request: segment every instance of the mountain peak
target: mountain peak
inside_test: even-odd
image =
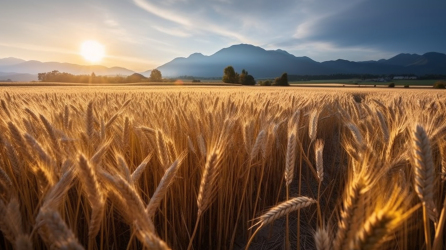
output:
[[[12,65],[17,64],[24,62],[25,62],[25,60],[13,57],[7,57],[9,58],[4,58],[0,59],[0,66]]]
[[[199,58],[204,57],[204,55],[200,53],[197,52],[192,54],[187,58]]]

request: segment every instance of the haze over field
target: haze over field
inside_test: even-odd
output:
[[[342,59],[357,61],[388,59],[400,53],[416,53],[420,55],[430,52],[446,53],[444,42],[446,38],[446,20],[443,14],[446,5],[446,1],[407,1],[399,0],[391,1],[351,0],[332,1],[328,0],[308,1],[246,1],[217,0],[211,1],[187,0],[150,1],[144,0],[120,1],[90,1],[82,0],[74,2],[50,0],[37,2],[28,0],[22,1],[2,1],[0,11],[0,22],[7,25],[0,26],[2,37],[0,44],[0,58],[12,57],[30,60],[71,63],[85,65],[93,64],[91,55],[82,54],[80,50],[82,43],[88,40],[96,41],[103,46],[104,54],[102,60],[95,59],[94,63],[110,67],[117,66],[140,72],[158,67],[177,57],[183,57],[197,52],[210,55],[223,48],[242,43],[251,44],[270,50],[283,49],[298,57],[307,56],[318,62],[329,60]]]

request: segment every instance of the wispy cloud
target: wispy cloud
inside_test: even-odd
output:
[[[248,43],[253,42],[252,39],[248,39],[246,36],[239,32],[234,31],[233,27],[226,28],[220,23],[216,23],[213,19],[208,17],[203,13],[205,9],[197,7],[193,13],[188,13],[186,9],[178,12],[157,6],[144,0],[132,0],[136,5],[146,11],[154,15],[177,24],[181,25],[182,29],[172,29],[162,28],[158,25],[153,27],[157,30],[167,34],[182,37],[190,36],[195,33],[200,34],[215,34],[242,42]],[[206,3],[201,3],[202,5],[206,5]],[[190,32],[182,31],[186,30]]]
[[[166,20],[168,20],[182,25],[189,26],[191,25],[190,21],[178,13],[173,12],[162,8],[158,7],[155,5],[143,0],[133,0],[134,3],[139,7],[150,13]]]
[[[178,37],[190,37],[191,35],[191,34],[178,29],[170,28],[165,28],[161,26],[153,25],[152,27],[156,30],[166,34]]]

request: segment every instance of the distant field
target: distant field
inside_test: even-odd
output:
[[[220,80],[203,80],[199,82],[193,82],[188,79],[184,80],[179,80],[171,82],[149,82],[127,83],[114,83],[106,84],[108,83],[97,84],[75,83],[42,82],[14,82],[10,83],[6,82],[0,82],[0,86],[76,86],[241,86],[236,84],[231,84],[225,83]],[[390,82],[365,82],[358,79],[345,79],[341,80],[325,80],[303,81],[290,81],[291,86],[334,87],[347,87],[368,86],[387,87]],[[396,87],[404,87],[404,85],[408,85],[411,87],[432,87],[437,80],[396,80],[391,82],[395,83]]]
[[[333,83],[345,85],[375,85],[379,86],[383,85],[387,86],[389,83],[393,82],[397,86],[402,86],[406,85],[413,86],[433,86],[433,85],[437,80],[392,80],[388,82],[383,82],[363,81],[359,79],[342,79],[340,80],[323,80],[301,81],[293,81],[289,83],[292,84],[299,85],[318,84],[322,84]]]

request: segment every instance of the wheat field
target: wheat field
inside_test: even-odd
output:
[[[444,230],[446,203],[446,93],[429,90],[360,91],[356,90],[288,88],[161,87],[57,87],[49,88],[17,87],[3,88],[0,93],[0,249],[330,249],[444,249],[446,239]]]

